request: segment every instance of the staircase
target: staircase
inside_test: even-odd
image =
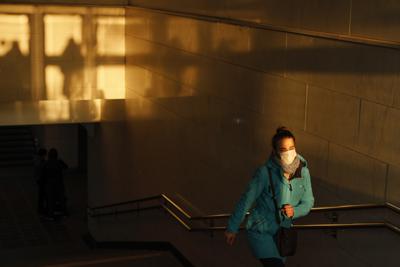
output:
[[[52,263],[42,263],[37,266],[50,267],[94,266],[103,267],[154,267],[158,266],[163,267],[181,267],[183,266],[179,261],[175,259],[173,255],[167,252],[150,251],[146,252],[141,252],[135,251],[131,252],[125,251],[118,254],[110,250],[101,250],[88,253],[86,255],[78,257],[71,256],[67,259],[61,260],[56,260]]]
[[[39,217],[36,212],[37,188],[32,176],[30,168],[13,167],[0,170],[0,267],[70,267],[75,266],[112,267],[116,266],[121,267],[175,267],[192,266],[183,264],[175,251],[164,244],[155,243],[137,244],[122,242],[97,242],[93,239],[89,241],[86,234],[83,240],[81,236],[87,233],[87,226],[85,221],[86,203],[86,179],[75,173],[67,173],[65,179],[66,186],[69,190],[71,216],[57,221],[49,221]]]
[[[0,168],[12,167],[21,166],[32,166],[33,162],[33,156],[35,149],[34,140],[29,126],[20,126],[12,127],[8,126],[6,127],[0,127]]]
[[[22,251],[18,249],[18,253],[24,254],[24,257],[19,257],[16,251],[11,251],[7,254],[1,252],[2,258],[1,266],[14,267],[70,267],[79,266],[102,267],[185,267],[171,253],[164,251],[117,250],[107,249],[96,249],[92,250],[86,249],[71,249],[65,248],[59,251],[49,248],[47,250],[43,249],[34,248],[29,251],[27,250]],[[35,256],[34,252],[38,252]]]

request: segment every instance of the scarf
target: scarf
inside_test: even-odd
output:
[[[277,156],[273,155],[271,155],[271,156],[276,164],[282,168],[282,169],[285,173],[289,173],[291,177],[294,173],[295,173],[297,169],[300,165],[300,160],[298,156],[297,155],[291,164],[286,164],[281,161]]]

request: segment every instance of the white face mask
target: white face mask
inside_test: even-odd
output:
[[[280,157],[283,163],[287,165],[291,164],[294,160],[295,159],[297,154],[295,149],[293,149],[288,151],[282,152],[280,153]]]

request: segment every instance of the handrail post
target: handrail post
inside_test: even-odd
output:
[[[163,205],[166,207],[168,206],[168,202],[165,198],[161,198],[162,200]],[[167,214],[168,214],[168,211],[164,209],[164,213]]]
[[[332,212],[327,215],[329,216],[327,216],[331,223],[338,223],[339,219],[339,214],[335,211]],[[328,234],[332,236],[333,238],[337,239],[337,236],[338,230],[335,228],[331,229],[328,229]]]
[[[210,219],[210,224],[209,222],[210,226],[210,227],[214,227],[214,219]],[[214,235],[214,230],[210,230],[210,235],[213,239]]]

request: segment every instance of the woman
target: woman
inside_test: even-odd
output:
[[[275,215],[276,210],[273,202],[269,179],[268,168],[270,169],[278,206],[281,207],[279,214],[281,218],[281,226],[286,227],[291,227],[294,219],[307,215],[314,204],[314,199],[309,172],[306,160],[300,155],[296,153],[295,144],[295,138],[291,132],[286,127],[279,127],[272,139],[272,152],[270,157],[266,163],[258,168],[236,206],[228,222],[227,230],[225,233],[226,240],[229,245],[233,244],[240,226],[246,215],[255,202],[255,205],[250,214],[246,224],[247,235],[252,252],[255,257],[260,260],[263,266],[284,266],[287,257],[281,257],[278,251],[273,237],[279,227]]]

